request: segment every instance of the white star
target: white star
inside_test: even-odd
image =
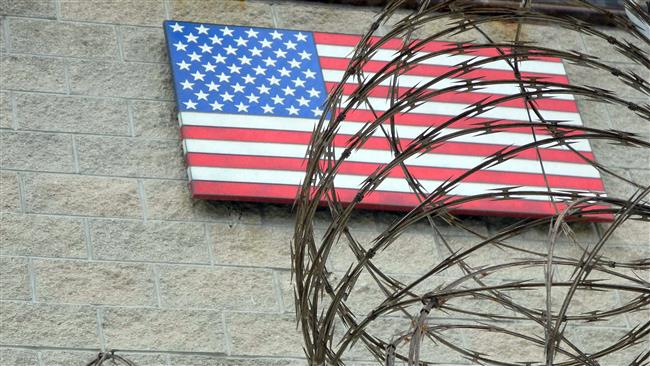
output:
[[[253,67],[253,71],[255,71],[256,75],[264,75],[266,70],[267,69],[263,68],[259,65],[254,68]]]
[[[248,40],[246,40],[241,37],[235,40],[237,46],[247,46],[247,44]]]
[[[252,59],[249,58],[244,55],[245,56],[243,56],[239,58],[238,59],[242,65],[250,65]]]
[[[257,36],[259,32],[255,31],[252,28],[247,31],[244,32],[247,33],[248,38],[257,38]]]
[[[183,90],[188,89],[192,90],[194,83],[189,82],[187,79],[183,82],[181,82],[182,87],[183,85]]]
[[[241,102],[237,105],[236,106],[239,112],[247,112],[248,110],[248,105],[243,104],[243,102]]]
[[[212,56],[215,60],[216,63],[223,63],[225,64],[226,57],[225,57],[220,54],[215,55],[217,56]]]
[[[281,77],[288,76],[286,77],[290,77],[291,73],[292,72],[284,67],[282,67],[282,68],[278,70],[280,74]]]
[[[299,68],[301,63],[298,61],[294,59],[290,60],[292,61],[288,61],[289,65],[293,68]]]
[[[231,101],[232,103],[234,95],[229,94],[228,92],[224,92],[224,93],[220,95],[224,101]]]
[[[232,36],[233,34],[233,30],[229,29],[227,26],[220,30],[223,34],[223,36],[227,36],[225,35]]]
[[[212,81],[208,84],[205,85],[208,87],[208,91],[218,91],[220,85],[214,83],[214,81]]]
[[[270,88],[264,85],[260,85],[259,87],[256,87],[259,91],[260,94],[269,94]]]
[[[209,46],[205,43],[201,46],[198,47],[202,50],[202,53],[211,53],[213,47]]]
[[[301,33],[300,31],[299,33],[294,35],[296,37],[297,41],[306,41],[307,37],[306,35]]]
[[[308,106],[309,104],[309,100],[301,96],[298,100],[297,98],[297,100],[300,106]]]
[[[191,74],[194,78],[195,82],[196,80],[200,80],[204,81],[203,77],[204,79],[205,74],[202,74],[198,71],[194,72],[196,73]]]
[[[315,89],[316,88],[311,88],[311,89],[307,91],[309,93],[310,97],[319,97],[320,93],[321,92]]]
[[[231,73],[235,73],[239,74],[240,72],[241,67],[239,67],[234,64],[233,64],[229,66],[228,65],[228,70],[229,69]]]
[[[202,92],[201,90],[197,93],[193,93],[197,96],[197,100],[206,100],[207,102],[207,96],[210,94]]]
[[[285,98],[283,98],[276,94],[276,96],[270,99],[272,99],[274,103],[275,104],[283,104],[283,102]]]
[[[224,48],[224,49],[228,55],[229,54],[235,55],[237,51],[237,48],[235,48],[230,45]]]
[[[211,41],[213,45],[216,44],[222,45],[222,38],[220,38],[216,35],[214,35],[208,39],[212,40]]]
[[[262,48],[271,48],[272,44],[272,41],[267,40],[269,39],[265,39],[258,42],[260,43]]]
[[[314,114],[314,116],[319,117],[321,116],[323,112],[320,108],[316,107],[316,108],[311,110]]]
[[[213,110],[217,110],[221,111],[223,107],[223,104],[218,103],[218,102],[216,99],[212,104],[208,104],[212,107]]]
[[[192,52],[194,53],[187,55],[189,56],[191,61],[201,61],[201,57],[203,57],[195,52]]]
[[[175,24],[169,26],[172,28],[173,32],[182,32],[184,27],[185,26],[183,26],[176,22]]]
[[[255,57],[256,56],[261,56],[262,54],[262,50],[261,50],[256,47],[250,49],[251,55]]]
[[[207,36],[209,28],[205,27],[202,23],[199,27],[195,27],[195,28],[198,32],[198,34],[206,34]]]
[[[180,70],[189,70],[189,66],[192,64],[187,63],[183,60],[179,63],[176,64],[179,66]]]
[[[272,52],[276,53],[275,54],[277,58],[285,58],[287,53],[287,52],[280,49],[278,49]]]
[[[286,86],[286,87],[282,89],[285,95],[290,95],[295,96],[294,91],[295,93],[295,89],[292,88],[288,86]]]
[[[255,79],[257,79],[249,74],[247,74],[247,75],[243,77],[243,79],[246,84],[251,83],[255,83]]]
[[[297,45],[297,44],[292,42],[292,41],[288,40],[290,41],[285,42],[284,45],[285,45],[287,49],[291,49],[295,50]]]
[[[249,103],[258,103],[259,101],[259,96],[257,96],[252,93],[245,97],[248,99]]]
[[[269,57],[268,57],[264,60],[263,61],[267,67],[274,66],[275,66],[277,61],[272,59]]]
[[[305,71],[303,71],[303,73],[308,80],[310,78],[315,79],[315,75],[317,74],[309,69]]]
[[[295,87],[304,87],[305,81],[304,81],[298,77],[299,78],[297,78],[291,81],[293,82]]]
[[[187,109],[196,109],[196,107],[197,103],[193,102],[190,98],[187,102],[182,102],[184,103]]]
[[[181,50],[186,51],[186,49],[187,45],[184,44],[180,41],[176,42],[178,43],[172,44],[176,47],[176,51],[180,51]]]
[[[234,90],[235,93],[240,92],[244,93],[245,86],[242,85],[238,83],[234,84],[236,85],[231,85],[231,86]]]
[[[303,50],[302,52],[298,53],[302,60],[306,60],[304,59],[310,60],[311,58],[311,53],[307,53],[307,52]]]
[[[190,33],[189,34],[184,36],[187,40],[189,42],[197,43],[197,41],[198,37],[193,35],[194,34]]]
[[[271,78],[267,78],[268,81],[269,79],[270,85],[280,85],[280,79],[275,78],[275,76],[271,76]]]
[[[216,77],[218,77],[220,82],[229,82],[231,76],[230,75],[226,75],[223,71],[221,74]]]
[[[298,115],[299,111],[299,109],[294,107],[295,106],[291,106],[288,108],[285,109],[289,112],[289,115]]]
[[[266,113],[273,113],[274,107],[270,106],[268,103],[264,106],[262,106],[263,112]]]
[[[282,39],[282,33],[277,32],[277,30],[273,30],[275,31],[271,33],[271,35],[273,39]]]
[[[207,64],[202,65],[207,73],[208,71],[213,72],[214,72],[216,67],[216,65],[213,65],[209,62],[205,63]]]

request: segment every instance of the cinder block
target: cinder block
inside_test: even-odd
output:
[[[155,351],[201,352],[220,353],[225,353],[225,340],[221,314],[217,312],[205,311],[170,310],[126,308],[108,308],[103,311],[103,327],[107,348]]]
[[[11,50],[14,52],[61,56],[67,56],[91,58],[115,58],[118,54],[116,34],[114,28],[109,26],[90,24],[64,23],[46,20],[22,19],[17,18],[9,20],[9,26],[11,37]]]
[[[3,214],[0,220],[0,252],[4,255],[66,257],[85,258],[87,254],[82,221],[79,219],[63,217],[56,217],[16,214]]]
[[[304,353],[302,350],[302,337],[299,329],[296,328],[295,318],[290,315],[258,314],[249,313],[232,313],[227,315],[228,327],[232,344],[232,355],[264,356],[285,357],[304,357]]]
[[[291,264],[290,248],[293,232],[291,227],[266,226],[258,225],[233,225],[217,223],[209,226],[211,237],[214,243],[216,263],[279,268],[290,268]]]
[[[147,261],[199,263],[210,263],[209,249],[206,242],[203,225],[198,223],[182,223],[149,221],[145,223],[139,221],[117,220],[93,220],[91,224],[91,231],[93,254],[96,259]]]
[[[600,59],[607,62],[633,62],[630,58],[617,51],[617,47],[609,43],[609,40],[593,35],[582,34],[586,48],[587,54],[598,57]],[[650,53],[650,46],[645,45],[644,43],[630,34],[623,30],[607,27],[597,27],[596,29],[604,33],[606,37],[613,37],[624,44],[628,42]]]
[[[64,61],[60,59],[42,57],[36,56],[14,55],[2,55],[0,58],[0,69],[5,70],[11,70],[11,72],[4,72],[0,73],[0,83],[6,89],[66,93]]]
[[[0,3],[0,15],[9,15],[33,17],[52,18],[56,18],[56,12],[54,0],[22,0],[18,1],[14,0],[2,0]]]
[[[34,262],[37,297],[39,301],[60,303],[79,304],[95,304],[139,306],[150,306],[156,304],[154,287],[153,270],[149,265],[113,263],[108,262],[96,263],[81,261],[39,260]]]
[[[28,261],[26,258],[12,257],[0,257],[0,298],[4,300],[31,300],[31,287],[29,282]]]
[[[16,172],[2,171],[0,174],[0,207],[3,212],[16,212],[21,210],[19,186]]]
[[[149,0],[145,1],[131,0],[119,0],[109,1],[93,0],[89,2],[82,2],[74,0],[62,0],[60,5],[62,18],[66,20],[74,20],[107,23],[128,24],[139,25],[160,26],[164,18],[164,6],[162,0]]]
[[[642,221],[629,219],[615,229],[608,241],[610,244],[622,244],[622,246],[631,245],[640,246],[642,247],[650,245],[650,223]],[[603,232],[609,228],[609,224],[599,224]]]
[[[135,136],[140,137],[167,139],[180,139],[179,126],[174,103],[164,102],[133,101],[131,105]]]
[[[591,141],[592,146],[598,162],[607,167],[638,169],[647,169],[650,165],[650,155],[647,148],[643,148],[637,147],[616,145],[613,143],[602,140]]]
[[[279,3],[274,5],[274,10],[278,20],[278,26],[282,28],[305,29],[313,31],[331,32],[335,30],[337,32],[360,34],[365,33],[375,19],[374,17],[380,9],[348,7],[337,5],[325,6],[327,5],[307,5],[292,3]]]
[[[13,113],[11,102],[11,94],[4,92],[0,92],[0,128],[7,128],[7,129],[12,127]]]
[[[123,101],[108,99],[59,96],[40,94],[16,94],[16,111],[19,129],[66,132],[115,135],[128,135],[129,131],[128,122],[128,113],[126,105]]]
[[[43,351],[41,357],[45,366],[84,366],[97,357],[98,352],[89,351],[50,350],[46,351]],[[148,353],[139,353],[125,352],[118,350],[114,354],[123,357],[139,366],[167,366],[166,355],[162,354]],[[111,361],[107,361],[110,365]],[[116,363],[120,364],[117,360]]]
[[[163,63],[168,61],[163,30],[159,28],[137,27],[124,27],[119,29],[122,42],[121,43],[124,59],[128,61],[158,62]]]
[[[32,350],[15,348],[0,348],[0,364],[4,365],[21,366],[35,366],[39,365],[38,357],[38,353]]]
[[[650,140],[650,125],[647,120],[646,120],[628,108],[620,105],[609,105],[607,109],[612,128],[618,130],[624,131],[625,132],[637,134],[637,138],[647,141]],[[648,102],[641,99],[639,100],[632,100],[633,102],[642,105]]]
[[[216,1],[202,0],[172,0],[169,4],[172,19],[185,20],[191,20],[197,22],[207,22],[221,24],[250,25],[272,27],[274,26],[272,18],[271,7],[270,3],[260,2]]]
[[[69,71],[71,92],[75,94],[131,98],[172,100],[171,84],[171,75],[168,65],[164,64],[85,61],[75,61],[70,61]]]
[[[135,180],[126,179],[68,175],[42,174],[30,174],[25,177],[26,204],[28,212],[43,213],[53,213],[77,215],[117,217],[141,217],[142,213]]]
[[[278,312],[279,308],[275,293],[271,272],[264,270],[254,270],[238,268],[214,268],[179,266],[160,266],[160,288],[163,307],[184,308],[211,308],[216,309],[244,311]]]
[[[269,359],[259,358],[227,358],[218,356],[200,355],[186,355],[174,354],[170,356],[171,365],[174,366],[252,366],[300,366],[305,364],[306,360],[287,360],[268,358]]]
[[[89,306],[78,306],[3,302],[0,306],[0,321],[2,325],[0,329],[0,341],[4,344],[10,344],[18,346],[45,347],[90,348],[96,349],[100,347],[98,335],[96,333],[97,328],[96,319],[96,310]]]
[[[24,132],[17,132],[3,131],[0,135],[0,143],[3,147],[3,152],[0,158],[0,164],[3,168],[29,170],[57,172],[66,172],[70,173],[75,171],[71,136],[67,135]]]

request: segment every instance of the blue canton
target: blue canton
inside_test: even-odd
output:
[[[308,32],[234,26],[213,25],[171,21],[164,23],[179,110],[191,112],[225,113],[312,118],[319,118],[327,95],[312,34]]]

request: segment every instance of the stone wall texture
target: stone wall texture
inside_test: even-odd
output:
[[[289,242],[294,228],[289,206],[195,201],[189,197],[161,24],[166,19],[360,33],[370,24],[377,9],[290,1],[165,0],[0,0],[0,189],[2,214],[0,224],[0,365],[83,366],[100,350],[116,349],[140,365],[305,365],[294,316],[290,274]],[[382,260],[392,274],[409,277],[421,272],[445,256],[441,244],[415,232],[403,240],[417,260],[390,255]],[[650,123],[623,109],[579,99],[579,107],[586,125],[622,129],[650,138]],[[647,152],[595,144],[596,155],[626,177],[649,184],[650,168]],[[600,40],[541,27],[527,35],[531,38],[593,53],[626,69],[646,71],[625,63]],[[649,312],[629,315],[611,323],[587,325],[570,330],[585,345],[599,345],[649,317]],[[629,223],[611,240],[610,253],[634,252],[650,258],[650,232],[647,224]],[[379,212],[363,212],[352,221],[356,232],[369,238],[396,216]],[[611,75],[593,75],[577,66],[567,65],[570,78],[612,88]],[[476,231],[492,232],[508,222],[502,219],[476,218],[469,222]],[[464,344],[490,350],[492,340],[459,333],[454,336]],[[601,234],[604,226],[592,224],[575,229],[581,239],[592,240]],[[633,188],[605,177],[609,193],[631,195]],[[543,244],[547,233],[537,232],[522,238],[528,245]],[[451,365],[468,365],[470,361],[442,352],[440,358]],[[352,353],[355,365],[369,364],[370,355],[359,350]],[[347,269],[346,256],[339,257],[332,264],[337,272]],[[505,37],[512,27],[496,24],[489,30]],[[458,244],[466,240],[460,232],[443,228]],[[620,92],[641,103],[645,97],[620,87]],[[350,300],[360,310],[371,304],[364,298]],[[498,260],[498,254],[486,253],[485,260]],[[609,301],[618,305],[623,299],[616,294]],[[623,365],[625,361],[609,360],[603,364]],[[575,305],[590,307],[588,299]]]

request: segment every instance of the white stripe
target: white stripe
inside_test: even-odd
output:
[[[191,112],[182,112],[178,115],[182,125],[219,127],[261,129],[306,132],[312,132],[318,120],[305,118],[291,118],[271,116],[260,116],[229,114],[222,114]],[[454,138],[448,141],[457,142],[495,145],[508,145],[521,146],[535,141],[532,135],[527,133],[501,132],[497,132],[489,134],[469,134]],[[414,139],[429,128],[419,126],[398,125],[396,129],[401,138]],[[362,122],[343,121],[337,133],[345,135],[353,135],[360,131],[366,124]],[[575,150],[587,152],[591,151],[588,141],[584,140],[577,140],[571,145]],[[461,131],[461,129],[446,128],[440,131],[440,137]],[[381,130],[376,130],[372,136],[384,137]],[[554,146],[549,148],[561,150],[569,150],[564,146]],[[548,136],[538,136],[538,139],[548,138]]]
[[[192,180],[237,182],[242,183],[252,183],[294,185],[300,185],[304,177],[304,172],[297,171],[252,169],[204,167],[191,167],[188,172]],[[447,193],[454,195],[466,196],[486,193],[492,190],[505,188],[509,185],[503,185],[484,183],[462,182]],[[388,177],[380,184],[376,191],[413,193],[405,179]],[[337,188],[346,189],[359,189],[366,177],[354,175],[338,174],[335,178],[334,183]],[[444,181],[428,180],[419,180],[427,192],[432,192]],[[548,192],[546,187],[523,186],[512,190],[511,192],[524,191]],[[547,196],[522,196],[516,198],[547,201]]]
[[[529,72],[562,75],[566,74],[562,63],[545,61],[529,60],[519,62],[519,69],[523,72]],[[450,54],[437,56],[418,62],[422,64],[446,66],[455,66],[463,62],[471,61],[473,59],[477,61],[489,58],[484,56],[464,55],[454,55]],[[351,58],[355,47],[323,44],[317,44],[317,53],[321,57]],[[392,61],[399,51],[395,50],[379,49],[370,59],[374,61]],[[512,67],[505,61],[501,60],[482,65],[479,68],[512,71]],[[427,52],[416,52],[412,58],[413,59],[427,55]]]
[[[514,95],[520,93],[520,89],[518,85],[514,84],[506,84],[488,85],[481,88],[476,88],[471,92],[477,92],[489,94],[504,95]],[[400,87],[416,87],[432,81],[433,77],[413,75],[400,75],[398,79]],[[455,86],[466,83],[463,79],[444,78],[426,89],[438,90]],[[345,73],[343,70],[323,69],[324,82],[341,82]],[[552,94],[544,97],[546,98],[568,100],[574,100],[573,95],[569,94]],[[388,86],[392,85],[393,79],[389,77],[379,83],[379,85]],[[364,72],[364,76],[369,79],[377,73]],[[345,84],[357,84],[355,78],[350,78]],[[548,87],[547,90],[560,90],[560,88]],[[527,87],[527,91],[534,91],[535,89]],[[459,89],[459,92],[463,92],[463,89]]]
[[[300,144],[288,144],[261,142],[252,142],[217,140],[191,139],[185,139],[185,152],[277,157],[304,158],[308,146]],[[406,160],[406,165],[429,167],[464,169],[471,169],[484,161],[486,157],[478,156],[443,154],[427,153]],[[547,174],[580,177],[599,178],[599,172],[590,165],[562,162],[544,161],[544,169]],[[543,174],[538,162],[524,159],[511,159],[484,170],[524,173]],[[394,158],[389,150],[360,149],[353,152],[346,161],[385,164],[390,162]],[[336,157],[340,157],[345,148],[335,148]]]

